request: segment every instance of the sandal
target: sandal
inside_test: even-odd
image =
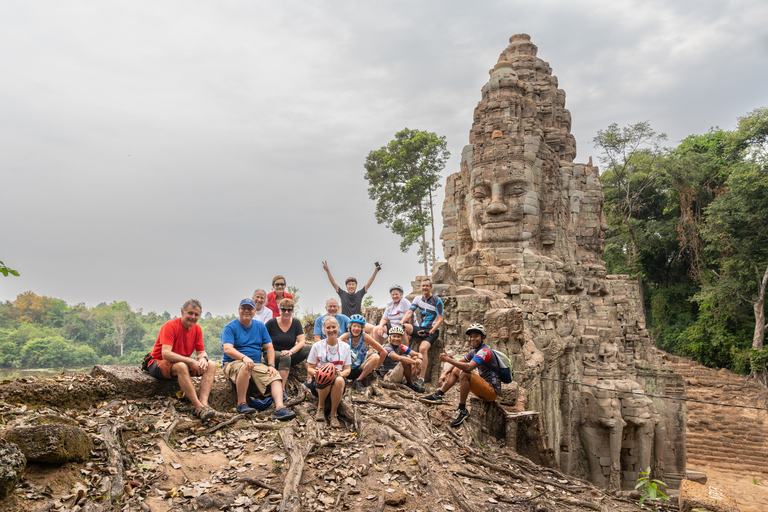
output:
[[[203,421],[205,421],[216,415],[216,411],[208,405],[202,407],[199,411],[195,413],[197,417]]]

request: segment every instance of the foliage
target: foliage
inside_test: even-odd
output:
[[[365,177],[369,183],[369,197],[376,201],[376,219],[379,224],[384,224],[402,238],[400,248],[404,253],[417,242],[421,244],[423,254],[428,254],[426,230],[429,225],[432,230],[432,264],[435,260],[434,245],[434,237],[433,193],[440,186],[441,172],[450,156],[445,136],[439,137],[434,133],[406,128],[396,134],[394,139],[378,150],[371,151],[366,158],[365,166],[366,172]],[[428,274],[426,257],[424,258],[425,274]]]
[[[1,261],[0,262],[0,274],[3,274],[3,276],[8,277],[9,275],[18,276],[20,275],[19,272],[8,267]]]
[[[298,310],[299,299],[300,297],[301,291],[298,287],[294,286],[288,285],[285,290],[293,296],[294,306],[294,310]]]
[[[669,497],[658,487],[660,486],[669,487],[664,482],[650,478],[651,467],[649,466],[646,471],[641,471],[635,489],[641,489],[642,495],[639,501],[639,506],[642,506],[645,500],[649,497],[652,501],[660,498],[670,502]],[[656,509],[655,503],[653,504],[654,510]]]
[[[367,308],[373,306],[374,304],[374,299],[372,295],[369,294],[364,297],[363,301],[362,306]]]

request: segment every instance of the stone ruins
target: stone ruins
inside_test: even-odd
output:
[[[565,107],[565,95],[548,63],[537,57],[537,48],[526,34],[513,35],[492,70],[474,114],[468,145],[463,149],[460,171],[447,178],[442,237],[446,263],[437,264],[433,272],[434,292],[445,301],[446,314],[442,338],[447,348],[458,353],[469,349],[463,332],[472,322],[481,322],[489,329],[488,344],[509,354],[515,366],[520,392],[517,411],[539,411],[547,455],[563,471],[606,488],[633,489],[640,471],[652,466],[653,475],[675,488],[685,476],[685,402],[646,397],[644,393],[685,397],[684,380],[655,358],[645,326],[641,287],[625,275],[607,275],[602,257],[606,224],[603,214],[603,196],[597,166],[574,163],[576,144],[571,132],[571,114]]]

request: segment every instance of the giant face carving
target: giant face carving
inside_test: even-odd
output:
[[[522,169],[512,169],[509,165],[489,163],[481,165],[471,171],[469,198],[469,223],[471,236],[474,242],[479,244],[505,242],[516,242],[528,240],[535,236],[538,232],[539,213],[537,192],[529,174]]]

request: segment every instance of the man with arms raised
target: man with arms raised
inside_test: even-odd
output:
[[[241,300],[238,310],[238,318],[227,324],[222,331],[221,340],[224,353],[224,375],[236,385],[237,397],[237,412],[243,414],[251,414],[257,411],[248,405],[246,400],[249,383],[252,380],[262,395],[269,386],[275,405],[275,410],[271,419],[290,420],[296,415],[283,406],[283,389],[280,375],[275,366],[275,354],[271,339],[264,324],[253,320],[255,305],[251,298]]]
[[[401,324],[407,324],[414,316],[416,309],[420,311],[421,321],[413,330],[411,346],[416,344],[423,360],[418,378],[415,382],[417,386],[423,387],[428,361],[428,350],[437,339],[439,334],[439,329],[444,320],[443,311],[443,303],[441,299],[431,293],[432,285],[430,278],[426,278],[421,281],[422,296],[416,297],[412,303],[409,310],[402,319]]]
[[[434,393],[420,398],[422,402],[433,404],[442,404],[443,396],[458,380],[460,384],[460,399],[457,412],[450,425],[457,428],[469,415],[465,405],[470,392],[479,397],[489,402],[496,401],[501,391],[500,370],[497,357],[489,347],[485,345],[486,331],[483,325],[477,323],[470,325],[466,332],[472,349],[464,356],[463,360],[454,360],[445,352],[440,353],[440,361],[448,363],[446,370],[440,375],[441,388]],[[479,373],[473,372],[476,367]]]
[[[356,314],[361,314],[361,308],[365,294],[368,292],[382,266],[377,262],[373,273],[366,284],[361,290],[357,290],[358,283],[356,277],[348,277],[345,282],[346,291],[342,290],[335,281],[330,271],[326,261],[323,261],[323,269],[326,271],[328,278],[334,289],[338,293],[341,303],[341,308],[342,314],[350,317]],[[366,333],[370,333],[374,326],[370,325],[370,329],[366,329]]]
[[[326,316],[335,317],[339,325],[339,333],[341,334],[346,332],[350,318],[343,314],[339,314],[339,303],[335,298],[331,298],[326,301],[326,315],[323,315],[317,318],[314,325],[314,341],[316,342],[327,338],[323,328],[323,322]]]
[[[217,412],[208,405],[208,400],[214,379],[216,364],[209,361],[204,347],[202,329],[197,324],[202,312],[201,303],[195,299],[190,299],[181,307],[181,318],[172,319],[163,325],[156,340],[147,369],[150,375],[159,380],[178,380],[181,389],[193,405],[196,416],[203,420],[213,417]],[[201,377],[199,397],[196,392],[191,377]],[[189,357],[196,351],[196,360]]]

